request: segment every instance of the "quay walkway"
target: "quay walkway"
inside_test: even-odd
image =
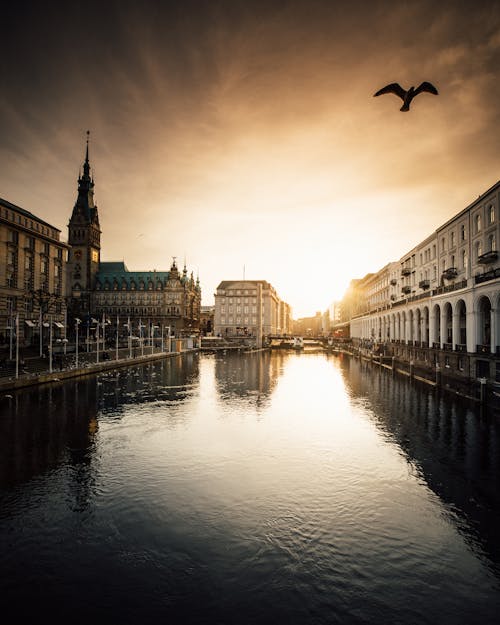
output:
[[[78,354],[72,353],[54,353],[52,358],[35,356],[24,356],[19,358],[18,362],[8,359],[3,361],[0,367],[0,394],[8,391],[41,384],[59,382],[70,378],[86,376],[108,370],[132,366],[160,359],[178,356],[184,354],[199,351],[197,344],[187,338],[172,341],[169,352],[158,346],[149,346],[129,348],[109,349],[100,352],[92,351],[83,351]]]

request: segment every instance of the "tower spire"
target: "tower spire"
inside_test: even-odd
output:
[[[89,142],[90,132],[91,131],[87,130],[86,135],[87,135],[86,142],[86,148],[85,161],[83,167],[84,172],[84,176],[82,176],[88,179],[90,179],[89,173],[90,173],[89,152]]]

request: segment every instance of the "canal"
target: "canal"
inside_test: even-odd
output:
[[[266,623],[315,624],[416,624],[497,623],[500,610],[500,417],[361,361],[335,355],[272,353],[186,355],[63,384],[0,396],[0,591],[5,611],[17,622],[86,623],[93,621],[112,623],[165,622],[241,625]]]

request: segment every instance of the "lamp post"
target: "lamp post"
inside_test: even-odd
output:
[[[103,358],[106,351],[105,336],[105,326],[111,324],[109,320],[105,318],[104,314],[103,312],[101,326],[102,324],[102,342]],[[99,333],[97,330],[97,335],[98,343],[99,345]],[[98,349],[99,351],[99,346]]]
[[[119,360],[119,317],[117,314],[116,323],[116,334],[115,353],[115,360]]]
[[[141,356],[144,356],[144,345],[143,332],[144,324],[143,326],[142,321],[140,318],[139,323],[139,338],[141,345]]]
[[[99,320],[97,320],[96,323],[96,348],[96,362],[99,363]]]
[[[129,355],[130,360],[132,357],[132,343],[131,326],[130,317],[128,317],[127,322],[127,324],[123,324],[127,327],[128,331],[128,339]]]
[[[75,361],[76,368],[78,368],[79,348],[79,326],[81,322],[80,318],[75,318],[75,329],[76,339],[75,352],[76,356]]]
[[[16,316],[15,326],[16,328],[16,360],[15,377],[18,378],[19,376],[19,313],[17,313]]]
[[[49,318],[49,372],[52,373],[53,358],[52,354],[53,344],[53,328],[52,315],[50,315]]]

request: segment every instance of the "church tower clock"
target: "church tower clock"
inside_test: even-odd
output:
[[[68,308],[73,317],[83,317],[91,314],[91,294],[94,284],[95,276],[99,269],[100,255],[100,239],[101,233],[97,207],[94,202],[94,181],[90,174],[89,153],[89,131],[87,131],[86,153],[83,167],[83,171],[78,180],[78,194],[68,226],[68,242],[70,247],[67,268]]]

